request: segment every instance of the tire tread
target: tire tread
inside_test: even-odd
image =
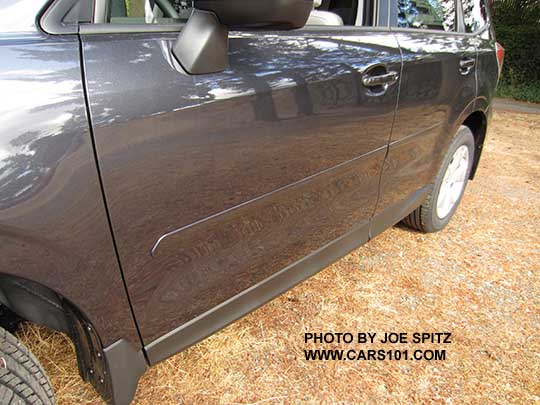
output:
[[[55,403],[53,391],[45,372],[33,354],[14,336],[1,327],[0,329],[0,357],[5,368],[0,368],[0,399],[2,404],[10,404],[52,405]]]
[[[425,201],[417,208],[402,220],[402,223],[406,226],[412,229],[425,233],[433,232],[443,229],[434,225],[432,220],[429,219],[434,212],[433,201],[436,191],[436,186],[437,180],[443,177],[445,172],[446,166],[442,165],[439,169],[436,177],[434,183],[431,184],[431,189]],[[459,129],[454,137],[453,142],[447,152],[447,157],[452,148],[452,147],[458,139],[463,139],[464,136],[469,136],[474,143],[473,135],[471,131],[468,127],[462,125]],[[453,214],[453,211],[450,216],[450,218]],[[447,159],[445,158],[443,162]]]

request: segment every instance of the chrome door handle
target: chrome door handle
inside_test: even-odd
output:
[[[398,72],[391,71],[385,74],[370,76],[365,76],[361,79],[364,86],[369,87],[380,86],[384,86],[388,87],[389,85],[393,84],[398,80],[399,76]]]
[[[464,75],[468,74],[472,69],[475,65],[475,61],[476,62],[474,58],[464,58],[459,61],[459,69],[461,74]]]
[[[459,64],[461,68],[470,68],[474,67],[475,63],[475,59],[469,58],[465,59],[460,60]]]

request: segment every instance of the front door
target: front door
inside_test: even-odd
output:
[[[233,32],[230,36],[230,68],[221,73],[193,76],[184,73],[170,52],[177,33],[148,32],[143,24],[139,33],[120,33],[113,24],[109,33],[82,35],[84,68],[97,154],[111,220],[129,294],[145,345],[226,301],[357,227],[367,230],[378,196],[379,177],[386,151],[397,101],[397,84],[384,91],[362,85],[362,76],[384,71],[400,71],[401,55],[393,34],[367,29],[310,27],[290,32]]]

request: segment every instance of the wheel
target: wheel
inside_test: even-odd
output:
[[[469,178],[473,162],[475,146],[474,137],[470,129],[465,126],[461,126],[457,133],[444,158],[432,188],[424,203],[403,220],[404,224],[411,228],[427,233],[441,230],[448,224],[455,212],[461,200]]]
[[[44,371],[39,363],[32,353],[15,337],[4,329],[0,327],[0,404],[5,405],[24,405],[28,404],[37,405],[50,405],[55,404],[54,394],[49,381]]]

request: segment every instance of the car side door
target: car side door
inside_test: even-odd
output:
[[[235,301],[314,253],[356,230],[355,243],[333,252],[342,254],[368,239],[369,224],[378,196],[379,180],[397,104],[398,84],[381,87],[363,85],[363,78],[401,70],[401,54],[395,36],[387,31],[350,27],[309,27],[294,31],[230,32],[230,67],[223,72],[194,76],[185,73],[170,51],[178,33],[160,31],[159,27],[142,25],[128,33],[116,23],[81,28],[84,70],[95,145],[111,222],[131,302],[150,361],[155,363],[209,333],[214,325],[186,337],[186,325],[203,324],[217,309],[227,305],[235,311],[214,321],[222,326],[248,309],[253,308],[290,285],[282,285],[259,293],[234,310]]]
[[[498,66],[495,48],[495,28],[491,20],[489,13],[488,0],[461,0],[462,4],[463,12],[464,31],[476,41],[477,47],[477,98],[474,109],[486,111],[489,117],[493,112],[491,106],[492,101],[495,96],[496,84],[498,80]]]
[[[476,53],[477,39],[463,32],[459,21],[461,14],[460,5],[453,0],[420,0],[413,2],[402,0],[388,0],[389,20],[400,46],[403,57],[403,67],[400,86],[399,105],[381,181],[381,195],[377,206],[373,229],[373,235],[381,232],[389,225],[402,219],[409,212],[396,212],[392,207],[407,199],[421,203],[435,177],[445,152],[463,119],[473,111],[476,94]]]

